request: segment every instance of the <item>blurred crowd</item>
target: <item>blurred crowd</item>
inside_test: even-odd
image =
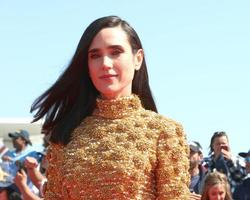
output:
[[[203,154],[202,147],[198,141],[193,141],[189,142],[190,156],[189,154],[190,166],[189,170],[190,176],[190,200],[250,200],[250,150],[242,152],[235,156],[231,152],[228,135],[225,132],[221,131],[220,132],[216,132],[212,135],[209,146],[210,150],[207,158]],[[45,137],[42,151],[37,151],[32,145],[29,134],[26,130],[21,130],[8,134],[12,141],[14,150],[10,150],[2,143],[0,143],[0,200],[39,200],[43,198],[43,192],[45,187],[46,179],[45,173],[48,165],[46,158],[46,154],[48,146],[49,145]]]
[[[11,138],[13,146],[13,150],[8,149],[2,141],[0,144],[0,200],[37,200],[43,198],[43,185],[46,181],[45,173],[47,166],[46,153],[48,145],[46,138],[44,138],[43,147],[41,150],[34,147],[32,145],[29,132],[25,130],[19,130],[12,133],[8,133],[8,136]]]
[[[190,186],[189,185],[190,193],[190,199],[197,200],[250,200],[250,150],[245,152],[241,152],[237,155],[232,155],[231,148],[230,148],[228,135],[223,131],[218,131],[213,134],[210,141],[209,147],[210,149],[209,154],[206,158],[202,152],[202,147],[198,141],[193,141],[189,142],[190,154],[189,158],[190,162],[190,166],[189,171],[191,179]]]

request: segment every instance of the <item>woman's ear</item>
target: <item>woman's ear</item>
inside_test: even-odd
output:
[[[135,70],[139,70],[141,67],[144,57],[143,51],[144,50],[140,49],[136,52],[135,57]]]

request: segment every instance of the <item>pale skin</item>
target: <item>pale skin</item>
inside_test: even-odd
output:
[[[232,156],[229,145],[228,140],[226,136],[219,136],[221,137],[216,137],[214,140],[213,144],[212,144],[214,152],[215,159],[217,159],[218,158],[221,153],[225,159],[226,158],[228,160],[232,160]]]
[[[38,167],[38,163],[36,159],[32,157],[27,157],[24,162],[25,166],[27,170],[27,172],[30,178],[33,183],[38,189],[41,188],[41,185],[43,181],[45,178],[40,172],[37,168]]]
[[[134,75],[135,70],[139,70],[141,66],[143,59],[143,51],[144,50],[140,49],[135,52],[132,51],[132,48],[128,40],[128,37],[122,28],[118,26],[119,27],[107,28],[103,29],[96,35],[91,44],[88,51],[88,64],[90,76],[92,81],[96,88],[100,92],[102,99],[114,99],[126,96],[130,96],[132,92],[132,82]]]
[[[27,185],[27,176],[25,172],[24,171],[24,170],[19,171],[21,172],[17,172],[16,177],[15,175],[14,181],[17,186],[22,194],[24,200],[41,200],[41,198],[34,194]]]
[[[24,200],[39,200],[43,199],[39,197],[33,193],[30,189],[27,184],[27,174],[22,170],[19,172],[17,172],[16,177],[15,175],[14,181],[17,186],[21,192],[23,196]],[[33,183],[38,189],[41,188],[41,184],[44,178],[37,168],[38,166],[37,160],[35,158],[31,157],[27,157],[24,162],[25,166],[26,169],[30,179],[31,179]]]
[[[208,192],[209,200],[224,200],[226,195],[225,186],[225,185],[220,183],[215,185],[214,185],[210,188]]]

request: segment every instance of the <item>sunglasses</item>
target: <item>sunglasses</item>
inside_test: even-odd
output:
[[[247,157],[246,156],[245,161],[250,163],[250,157]]]

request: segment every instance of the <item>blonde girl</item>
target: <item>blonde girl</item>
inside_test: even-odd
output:
[[[230,187],[227,178],[224,174],[217,171],[216,171],[209,173],[205,178],[203,187],[201,200],[232,200],[231,192],[230,191]]]

